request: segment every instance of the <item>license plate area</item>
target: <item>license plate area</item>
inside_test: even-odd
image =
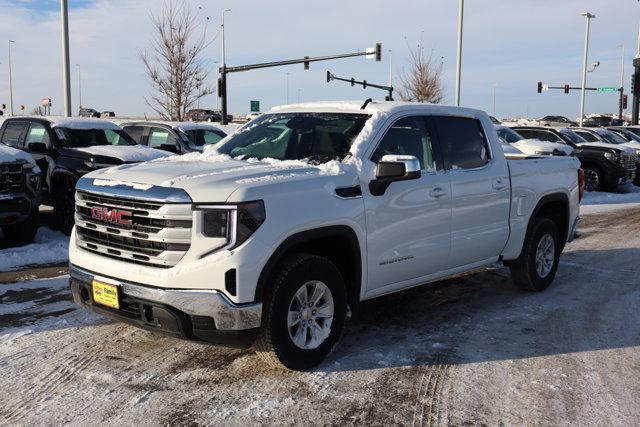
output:
[[[111,308],[118,309],[120,308],[118,287],[115,285],[104,283],[93,279],[92,284],[92,293],[94,302]]]

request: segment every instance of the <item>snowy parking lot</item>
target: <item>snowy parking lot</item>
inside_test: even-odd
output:
[[[541,293],[523,293],[514,289],[507,269],[499,265],[366,303],[360,318],[351,320],[341,344],[325,363],[311,372],[276,372],[265,368],[253,352],[188,342],[157,335],[105,319],[77,308],[69,297],[66,269],[62,264],[8,272],[19,265],[0,267],[0,338],[0,389],[4,391],[0,414],[3,424],[45,425],[60,424],[186,424],[245,423],[338,424],[358,422],[380,424],[602,424],[632,425],[640,418],[640,315],[637,308],[640,304],[640,217],[638,193],[630,191],[623,195],[588,194],[580,238],[569,244],[563,255],[557,277],[550,289]],[[39,246],[64,244],[44,229]],[[0,249],[3,263],[10,253],[29,253],[28,247]],[[63,257],[52,259],[41,258],[43,263],[62,261]],[[32,264],[24,255],[21,264]]]

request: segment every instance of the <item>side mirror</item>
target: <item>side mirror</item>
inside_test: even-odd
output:
[[[376,167],[376,179],[370,182],[369,187],[371,194],[375,196],[383,195],[388,187],[392,182],[416,179],[421,178],[421,166],[419,161],[415,156],[407,155],[384,155]]]
[[[161,144],[159,148],[160,149],[166,151],[172,152],[176,154],[178,154],[180,153],[180,149],[177,145],[171,144]]]
[[[28,150],[33,153],[40,154],[44,154],[48,152],[48,151],[47,147],[45,143],[37,142],[31,142],[27,144],[27,146]]]

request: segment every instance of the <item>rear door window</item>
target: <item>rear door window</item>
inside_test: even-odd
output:
[[[168,130],[161,128],[152,128],[150,134],[148,141],[149,147],[156,148],[161,148],[162,145],[166,145],[178,147],[178,143],[174,135]]]
[[[27,135],[25,143],[26,148],[31,143],[43,143],[49,147],[50,143],[49,135],[45,127],[41,123],[32,122]]]
[[[28,122],[24,121],[9,121],[6,125],[2,137],[2,142],[7,145],[20,149],[24,148],[24,137],[26,130],[28,126]]]
[[[489,146],[480,122],[476,119],[470,118],[442,116],[434,116],[432,119],[437,131],[439,144],[443,153],[446,169],[473,169],[481,167],[487,164],[490,160]]]

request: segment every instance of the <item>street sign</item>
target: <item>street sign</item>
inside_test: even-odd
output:
[[[256,100],[251,100],[250,103],[250,112],[260,112],[260,101]]]
[[[547,84],[543,84],[542,87],[542,91],[548,91],[549,89],[549,85]]]
[[[50,107],[52,105],[52,101],[51,98],[43,98],[41,102],[43,107]]]
[[[601,87],[597,88],[597,91],[602,92],[615,92],[619,90],[619,88],[615,87]]]

